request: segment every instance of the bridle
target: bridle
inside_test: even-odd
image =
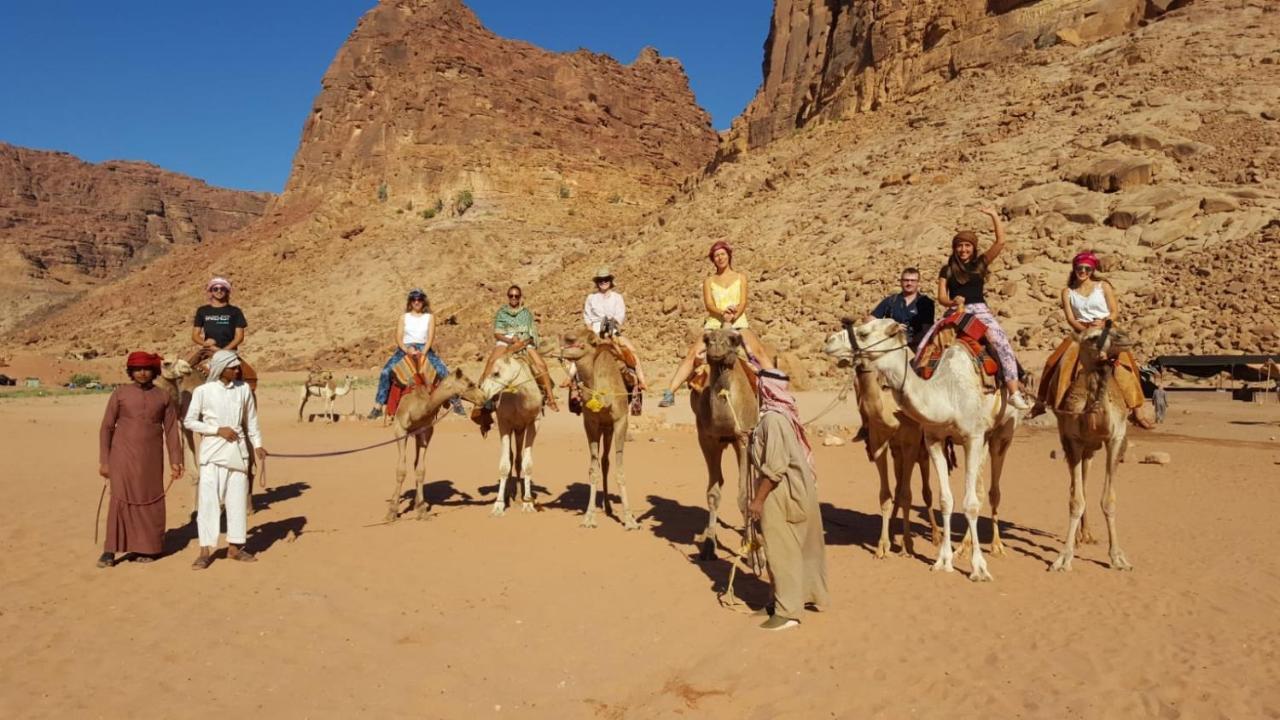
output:
[[[887,336],[865,347],[859,346],[854,331],[853,322],[849,320],[842,321],[854,358],[868,355],[870,350],[885,342],[892,340],[895,336]],[[907,377],[906,373],[910,372],[909,359],[909,353],[903,353],[904,363],[902,381],[898,390],[900,392],[904,391]],[[907,349],[909,345],[904,342],[898,346],[887,348],[880,351],[884,353]]]

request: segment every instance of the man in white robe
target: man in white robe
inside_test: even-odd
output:
[[[208,380],[194,390],[183,424],[187,429],[204,435],[199,447],[200,466],[197,511],[197,524],[200,553],[193,565],[194,569],[207,569],[218,541],[221,506],[225,506],[227,518],[228,559],[250,562],[257,559],[242,547],[246,541],[247,519],[249,448],[239,430],[245,428],[261,463],[266,454],[259,429],[255,400],[248,385],[238,378],[240,362],[235,351],[219,350],[211,359]]]

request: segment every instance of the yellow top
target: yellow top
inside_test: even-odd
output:
[[[741,278],[740,277],[727,287],[718,286],[714,281],[709,281],[713,302],[716,308],[722,312],[730,306],[739,303]],[[723,323],[719,318],[708,317],[704,324],[704,329],[719,329],[723,327]],[[745,314],[737,317],[730,326],[734,329],[743,329],[748,327],[748,322]]]

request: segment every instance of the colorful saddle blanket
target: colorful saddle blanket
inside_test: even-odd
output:
[[[1000,371],[999,362],[994,356],[986,341],[987,325],[971,313],[953,314],[946,317],[927,345],[921,348],[915,360],[914,367],[918,375],[926,379],[932,376],[945,350],[957,344],[965,348],[969,353],[984,380],[984,387],[994,390]]]

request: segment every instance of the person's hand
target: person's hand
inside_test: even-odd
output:
[[[752,521],[758,521],[762,519],[763,503],[761,499],[756,499],[749,504],[747,508],[748,519]]]
[[[239,436],[233,428],[229,427],[219,427],[216,433],[218,436],[229,442],[238,442]]]
[[[210,348],[216,348],[216,341],[208,337],[203,343],[203,347]]]
[[[105,479],[109,479],[109,466],[105,464],[101,464],[98,471],[100,476]]]
[[[990,207],[984,207],[979,209],[979,212],[990,217],[994,221],[998,221],[1001,217],[999,211],[994,208]]]
[[[184,466],[180,464],[171,465],[171,480],[175,480],[183,474],[184,470]]]

